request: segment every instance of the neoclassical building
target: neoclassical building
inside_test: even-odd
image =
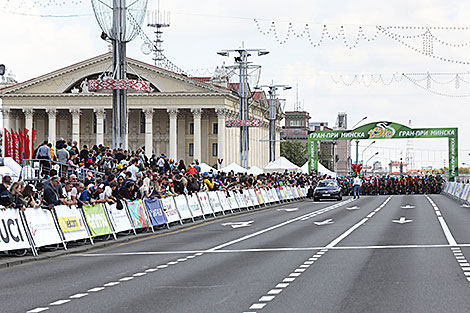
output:
[[[150,82],[151,92],[128,92],[128,127],[127,148],[132,151],[144,145],[147,155],[165,153],[171,159],[178,160],[183,159],[187,163],[196,159],[212,166],[217,164],[217,159],[223,159],[223,166],[240,161],[239,140],[239,128],[226,127],[226,120],[239,120],[239,99],[236,92],[237,85],[224,82],[214,82],[208,79],[189,77],[156,67],[140,61],[128,58],[128,72],[131,79],[139,77]],[[107,53],[0,90],[2,100],[3,126],[8,129],[28,128],[36,130],[36,145],[46,140],[53,143],[59,138],[78,141],[80,146],[86,145],[102,144],[112,146],[112,96],[109,91],[89,92],[86,87],[86,81],[97,78],[109,69],[112,63],[112,53]],[[262,126],[250,128],[250,140],[249,165],[263,168],[269,161],[267,106],[264,93],[258,91],[250,101],[250,119],[262,119]],[[278,142],[276,148],[276,155],[280,155]],[[276,136],[279,137],[279,125]]]

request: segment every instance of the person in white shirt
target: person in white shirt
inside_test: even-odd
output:
[[[127,169],[127,171],[131,172],[132,176],[132,180],[137,181],[137,173],[139,172],[139,168],[135,165],[137,162],[136,158],[131,161],[131,167],[130,165]]]
[[[362,183],[362,179],[358,176],[356,176],[353,181],[353,199],[360,198],[360,190]]]

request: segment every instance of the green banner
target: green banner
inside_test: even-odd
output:
[[[375,139],[397,139],[420,138],[448,138],[449,146],[449,180],[453,181],[458,174],[458,128],[423,128],[413,129],[401,124],[383,121],[383,122],[370,123],[359,127],[353,130],[314,131],[309,133],[308,137],[309,167],[309,172],[317,171],[318,167],[318,154],[317,141],[355,140]]]
[[[97,204],[95,205],[83,205],[83,209],[87,223],[93,236],[94,237],[112,234],[112,231],[107,217],[103,208],[102,204]]]

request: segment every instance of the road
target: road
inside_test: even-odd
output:
[[[441,195],[390,196],[362,197],[356,200],[345,198],[340,202],[317,202],[305,201],[213,220],[209,222],[165,234],[161,234],[78,255],[69,255],[0,270],[0,312],[189,312],[193,313],[302,312],[470,312],[470,265],[465,257],[470,257],[470,209],[461,207],[460,203]]]

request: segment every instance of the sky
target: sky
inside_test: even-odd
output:
[[[272,1],[160,0],[160,10],[170,11],[171,18],[170,27],[164,30],[164,54],[176,65],[189,73],[208,77],[215,67],[222,64],[231,65],[234,59],[216,55],[217,51],[242,47],[266,49],[271,53],[263,57],[253,56],[250,61],[261,66],[260,84],[289,84],[293,89],[280,92],[280,97],[286,100],[285,110],[292,110],[298,99],[303,109],[309,112],[312,121],[324,121],[334,126],[338,112],[347,112],[349,128],[366,116],[365,122],[391,121],[407,125],[410,119],[413,127],[459,127],[460,162],[470,164],[470,124],[468,120],[470,109],[470,66],[464,63],[470,62],[470,30],[466,29],[470,20],[470,1],[454,0],[397,0],[391,1],[373,0],[310,0]],[[100,39],[101,31],[97,23],[89,0],[0,0],[0,63],[15,75],[18,81],[23,81],[107,52],[107,43]],[[442,139],[412,140],[416,167],[445,165],[447,157],[447,141]],[[407,140],[378,141],[364,152],[364,161],[374,154],[380,153],[369,162],[379,161],[383,164],[406,156]],[[320,45],[315,46],[310,43],[307,36],[290,36],[288,41],[283,41],[290,27],[297,33],[302,32],[308,23],[311,41],[317,44],[325,27],[334,36],[340,32],[340,39],[325,38]],[[128,56],[151,63],[152,56],[143,54],[140,48],[144,42],[139,36],[128,46]],[[426,32],[428,26],[433,49],[420,37],[415,37]],[[376,38],[370,42],[361,38],[353,48],[360,26],[366,38]],[[154,38],[153,29],[146,26],[147,19],[142,28],[147,37]],[[148,10],[153,11],[158,8],[157,0],[148,0]],[[273,34],[262,34],[275,24],[278,41]],[[369,142],[363,140],[360,144],[360,156]],[[381,29],[393,32],[396,36],[387,36]],[[455,83],[456,73],[460,73],[458,84]],[[424,48],[430,55],[420,54]],[[351,84],[356,75],[358,79]]]

